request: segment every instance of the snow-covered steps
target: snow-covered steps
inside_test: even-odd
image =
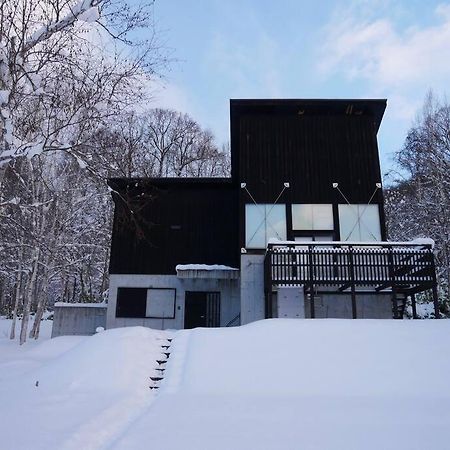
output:
[[[157,373],[152,375],[151,374],[150,379],[151,383],[149,387],[152,390],[156,390],[160,388],[160,384],[164,379],[164,374],[166,370],[166,364],[170,356],[170,352],[171,344],[173,339],[168,337],[165,338],[158,338],[158,341],[160,341],[161,354],[158,359],[155,360],[156,364],[153,370]]]

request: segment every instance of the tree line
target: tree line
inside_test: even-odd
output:
[[[385,205],[389,237],[393,240],[406,240],[418,237],[431,237],[435,242],[434,250],[441,312],[447,316],[450,312],[450,148],[450,104],[445,100],[439,100],[431,91],[427,96],[422,109],[408,132],[403,146],[395,155],[397,169],[389,174],[390,185],[385,191]]]
[[[4,0],[0,9],[0,313],[12,317],[11,339],[15,336],[20,317],[20,344],[28,337],[38,338],[41,319],[49,302],[101,302],[107,295],[109,249],[111,232],[112,204],[106,181],[108,177],[170,176],[224,176],[228,169],[228,151],[217,146],[211,133],[186,114],[166,109],[148,109],[152,93],[149,89],[171,61],[158,41],[158,32],[153,20],[152,1],[135,6],[116,0]],[[28,324],[32,313],[36,316],[30,331]]]

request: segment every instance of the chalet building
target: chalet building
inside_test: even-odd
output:
[[[430,289],[438,316],[435,270],[431,245],[425,241],[405,243],[387,242],[377,138],[377,134],[386,106],[386,100],[231,100],[231,178],[171,178],[109,179],[115,206],[110,268],[110,290],[107,315],[107,328],[142,324],[154,328],[180,328],[232,326],[272,317],[311,318],[402,318],[407,295],[411,298],[415,315],[415,294]]]

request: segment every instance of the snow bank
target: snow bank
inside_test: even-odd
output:
[[[142,448],[150,441],[155,448],[174,449],[249,449],[398,450],[449,449],[447,433],[450,426],[450,357],[448,351],[450,343],[450,321],[336,320],[298,320],[276,319],[228,329],[198,329],[180,332],[178,336],[189,336],[187,349],[174,347],[171,364],[182,359],[184,363],[174,371],[170,365],[166,384],[171,387],[130,429],[113,448],[117,449]]]
[[[161,355],[161,339],[167,338],[168,333],[137,327],[109,330],[90,337],[78,337],[76,343],[68,338],[56,338],[19,355],[18,359],[41,361],[40,365],[0,384],[0,448],[62,450],[138,449],[151,448],[192,450],[196,449],[233,450],[261,449],[386,450],[445,450],[449,448],[447,435],[450,424],[450,355],[450,320],[409,321],[379,320],[302,320],[274,319],[234,328],[184,330],[172,333],[173,342],[164,380],[156,393],[148,388],[150,376],[155,376],[155,359]],[[0,373],[5,370],[0,354]]]
[[[151,403],[155,394],[149,389],[151,376],[156,376],[156,360],[161,358],[161,340],[167,333],[141,327],[108,330],[90,337],[61,337],[49,340],[21,355],[21,359],[40,361],[39,365],[12,379],[8,379],[0,385],[0,416],[2,420],[0,424],[0,448],[29,449],[94,449],[101,448],[112,439]],[[9,368],[0,364],[0,372]],[[24,425],[27,432],[22,432]]]
[[[130,391],[148,389],[148,377],[152,374],[156,359],[162,353],[158,341],[154,338],[159,337],[160,333],[151,329],[140,327],[115,329],[96,334],[89,339],[85,339],[69,351],[33,373],[28,380],[34,385],[35,380],[39,380],[39,385],[54,391],[65,391],[112,390],[116,392],[120,390]],[[38,348],[34,351],[48,351],[52,344],[58,345],[52,342],[45,344],[47,348],[42,350]],[[52,340],[57,342],[60,338]]]

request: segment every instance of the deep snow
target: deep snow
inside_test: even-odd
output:
[[[139,327],[110,330],[91,337],[60,337],[29,348],[17,350],[15,360],[11,352],[5,361],[1,353],[0,373],[8,372],[14,363],[14,377],[0,378],[0,448],[17,449],[215,449],[364,449],[429,450],[450,448],[448,433],[450,426],[450,322],[446,320],[435,321],[351,320],[300,320],[279,319],[259,322],[239,328],[186,330],[169,333],[174,339],[164,381],[159,392],[148,389],[161,341],[169,334]],[[0,352],[11,346],[0,344]]]

